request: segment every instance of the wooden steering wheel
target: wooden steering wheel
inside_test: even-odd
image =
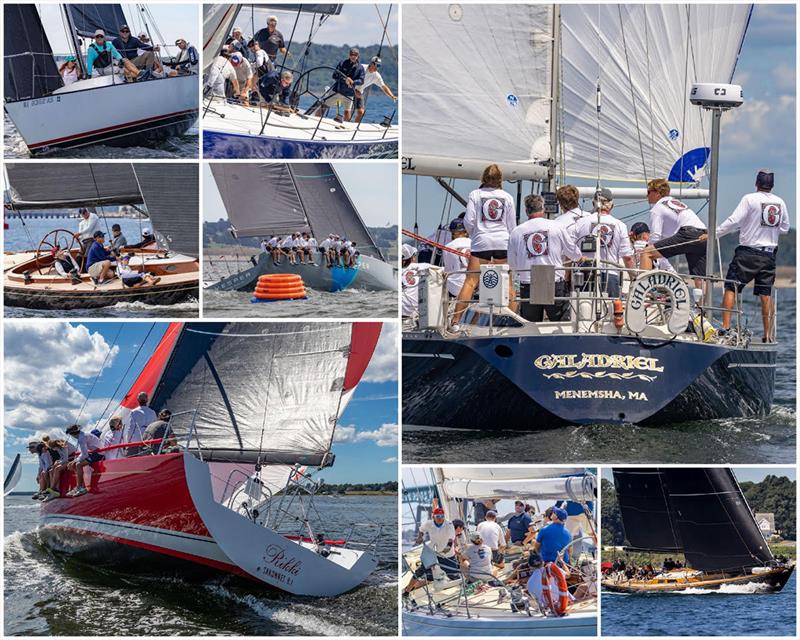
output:
[[[37,248],[35,257],[37,270],[40,275],[44,275],[42,265],[39,259],[46,255],[50,255],[53,249],[60,248],[69,253],[76,247],[77,241],[74,232],[63,229],[57,229],[47,233],[40,242]]]

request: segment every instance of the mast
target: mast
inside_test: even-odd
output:
[[[723,108],[713,108],[712,113],[711,155],[710,159],[711,167],[709,191],[708,233],[706,252],[706,280],[704,296],[707,320],[711,321],[713,314],[713,283],[710,279],[715,274],[715,265],[714,260],[717,241],[716,229],[717,223],[717,209],[720,127]]]
[[[556,188],[556,173],[558,142],[558,118],[560,102],[560,84],[559,80],[560,70],[560,28],[561,16],[560,5],[555,4],[553,8],[552,45],[551,62],[551,98],[550,121],[550,141],[551,153],[548,184],[548,191],[554,192]]]
[[[78,38],[77,31],[66,4],[62,4],[61,7],[63,13],[66,21],[70,36],[70,41],[74,51],[77,63],[83,76],[88,78],[88,71],[80,49],[80,42]]]

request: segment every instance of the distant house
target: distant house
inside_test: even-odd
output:
[[[755,513],[755,520],[765,540],[768,540],[776,533],[774,515],[773,513]]]

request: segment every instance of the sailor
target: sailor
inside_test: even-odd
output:
[[[125,254],[119,257],[117,268],[117,275],[121,280],[124,287],[133,288],[139,288],[156,285],[162,278],[156,277],[153,273],[136,271],[130,267],[130,260],[133,254]]]
[[[80,208],[79,211],[80,220],[78,226],[78,232],[73,236],[81,243],[81,255],[85,257],[94,241],[94,233],[100,229],[100,222],[99,218],[95,213],[91,212],[86,208]]]
[[[453,298],[457,297],[464,283],[469,262],[471,243],[462,218],[456,218],[449,223],[449,230],[453,239],[445,246],[454,251],[458,251],[461,255],[448,251],[443,251],[443,264],[444,270],[447,275],[447,286],[448,292]]]
[[[422,544],[426,535],[429,541],[429,548],[434,551],[440,567],[450,579],[460,578],[460,569],[455,550],[455,543],[456,533],[453,523],[446,521],[443,509],[434,505],[432,512],[432,519],[424,522],[420,525],[415,544]],[[410,592],[424,585],[429,581],[433,580],[433,573],[432,568],[427,568],[421,563],[414,573],[409,583],[403,591],[403,597],[407,597]]]
[[[31,440],[28,444],[28,449],[29,453],[37,455],[38,466],[36,478],[38,485],[40,491],[31,497],[36,500],[40,500],[48,497],[48,489],[50,485],[50,470],[52,466],[52,459],[49,450],[42,441]]]
[[[77,64],[75,56],[69,55],[65,57],[64,61],[59,68],[59,74],[61,77],[65,87],[69,86],[81,79],[80,69]]]
[[[264,238],[259,242],[262,252],[268,252],[269,248],[269,241],[265,238]]]
[[[66,494],[69,497],[75,497],[86,494],[88,491],[85,485],[84,478],[84,468],[94,463],[104,459],[104,456],[94,451],[90,451],[88,434],[84,433],[79,424],[72,424],[66,428],[66,433],[75,438],[77,445],[78,456],[67,465],[68,470],[73,470],[76,475],[76,488]]]
[[[360,124],[365,112],[365,95],[368,88],[373,85],[377,86],[387,97],[396,102],[397,98],[391,90],[385,83],[379,71],[381,64],[381,60],[379,56],[373,56],[368,64],[362,64],[365,74],[364,81],[360,88],[355,91],[356,122]]]
[[[459,519],[455,519],[452,521],[455,533],[454,544],[454,548],[457,555],[461,554],[467,546],[468,541],[467,539],[466,526],[463,520]]]
[[[259,79],[266,75],[274,70],[274,67],[267,54],[261,47],[257,40],[251,39],[247,44],[247,49],[249,53],[248,57]]]
[[[364,83],[365,71],[359,60],[359,49],[354,47],[350,49],[348,58],[338,64],[332,76],[335,82],[330,96],[325,99],[317,114],[321,116],[326,107],[336,107],[337,113],[335,120],[341,123],[342,117],[339,113],[339,107],[344,108],[344,121],[349,121],[352,115],[356,89],[360,90]]]
[[[532,523],[532,519],[526,510],[526,506],[521,500],[515,500],[515,513],[509,518],[507,522],[506,539],[508,543],[515,544],[522,544],[526,537],[528,530]]]
[[[648,244],[650,237],[650,229],[646,222],[635,222],[630,228],[629,233],[629,238],[634,251],[634,262],[635,268],[640,269],[640,256]],[[671,264],[668,259],[661,257],[653,264],[656,269],[675,272],[675,268]]]
[[[612,298],[620,298],[620,272],[609,267],[607,263],[616,264],[624,263],[626,268],[633,269],[634,265],[633,256],[634,252],[629,239],[627,225],[611,214],[614,205],[613,194],[609,188],[602,188],[597,191],[595,198],[596,212],[580,218],[575,224],[574,233],[577,238],[583,239],[583,243],[599,249],[599,259],[605,263],[600,265],[600,288]],[[587,247],[582,253],[584,258],[594,262],[598,252]],[[588,289],[593,288],[594,270],[586,285]]]
[[[248,47],[247,42],[240,27],[234,25],[230,36],[226,39],[225,43],[230,49],[242,54],[243,56],[248,57]]]
[[[260,78],[258,85],[259,92],[263,100],[268,103],[273,102],[278,102],[286,107],[290,105],[291,86],[293,79],[293,75],[291,71],[285,70],[281,72],[274,70]]]
[[[479,524],[485,520],[487,512],[491,510],[496,510],[498,501],[493,499],[485,499],[474,502],[474,518],[476,525]]]
[[[177,38],[175,44],[179,50],[175,62],[168,64],[180,75],[188,75],[193,73],[199,62],[199,55],[195,47],[182,38]]]
[[[228,83],[233,87],[234,95],[238,95],[241,93],[235,71],[230,61],[230,53],[227,46],[223,46],[220,54],[209,67],[208,78],[204,87],[204,95],[210,94],[217,97],[225,97],[227,94],[226,86]]]
[[[462,555],[464,568],[468,575],[468,579],[472,581],[486,581],[493,586],[500,586],[493,573],[492,560],[493,554],[489,546],[485,544],[480,533],[477,531],[471,534],[470,539],[471,544],[467,546]]]
[[[90,248],[85,261],[86,270],[96,285],[101,285],[110,280],[114,277],[114,270],[116,260],[114,255],[107,250],[104,245],[105,233],[99,230],[94,233],[94,241]]]
[[[157,419],[155,411],[148,406],[148,394],[141,390],[137,395],[137,408],[133,409],[130,414],[129,423],[125,439],[126,443],[137,443],[142,441],[146,427]],[[135,456],[142,452],[142,445],[137,445],[125,448],[127,457]]]
[[[562,212],[555,219],[564,225],[576,245],[580,242],[575,233],[575,225],[579,219],[592,214],[580,208],[580,196],[577,188],[572,185],[563,185],[556,191],[556,197]]]
[[[168,447],[169,440],[172,433],[170,422],[172,414],[169,409],[164,408],[159,411],[158,415],[158,419],[148,425],[144,432],[143,440],[147,441],[152,440],[158,440],[164,442],[158,442],[151,445],[145,445],[145,451],[154,454],[160,450],[165,451]]]
[[[480,264],[497,263],[507,263],[507,255],[509,236],[517,224],[513,197],[502,189],[503,177],[499,165],[491,164],[484,169],[480,187],[469,194],[463,223],[471,239],[471,253],[465,282],[458,296],[459,302],[454,313],[452,331],[459,331],[458,323],[478,284]],[[513,279],[510,275],[510,307],[515,309]]]
[[[403,244],[401,250],[401,263],[402,267],[401,276],[401,314],[405,322],[410,322],[416,319],[418,315],[418,287],[421,272],[428,269],[430,265],[427,263],[418,263],[416,259],[417,251],[414,247],[408,244]]]
[[[267,27],[259,30],[253,37],[273,62],[278,53],[288,54],[286,45],[283,34],[277,28],[278,21],[276,16],[272,15],[267,17]]]
[[[47,436],[42,438],[50,453],[52,464],[50,471],[50,482],[45,501],[49,501],[61,497],[60,488],[61,475],[66,468],[69,462],[70,453],[76,449],[64,440],[60,439],[51,439]]]
[[[486,519],[477,525],[477,531],[481,536],[484,542],[492,550],[492,563],[500,568],[504,568],[505,536],[501,527],[496,521],[497,517],[497,513],[493,510],[486,511]]]
[[[123,443],[123,431],[124,425],[121,417],[114,416],[108,420],[108,429],[103,434],[101,441],[103,449],[114,446],[119,445]],[[124,457],[123,448],[115,448],[104,452],[106,460],[118,459]]]
[[[452,236],[449,230],[449,226],[444,224],[440,224],[435,231],[428,235],[426,239],[431,241],[431,243],[424,242],[420,242],[418,249],[418,262],[422,263],[425,262],[437,265],[443,264],[438,260],[442,252],[436,245],[445,245],[452,240]],[[460,216],[463,221],[463,214]]]
[[[783,199],[772,193],[774,182],[774,172],[760,169],[757,174],[755,183],[756,191],[745,195],[731,215],[717,227],[717,236],[721,237],[739,229],[739,243],[727,271],[724,286],[722,325],[724,330],[729,330],[731,322],[731,311],[734,306],[736,297],[750,281],[754,281],[753,294],[760,297],[764,334],[761,340],[774,343],[774,309],[771,295],[776,273],[776,256],[780,236],[788,233],[790,224],[787,206]]]
[[[94,41],[88,46],[86,65],[87,63],[87,74],[91,77],[110,75],[116,72],[114,64],[114,60],[119,61],[122,68],[125,70],[126,78],[130,80],[137,78],[140,72],[132,62],[122,56],[112,43],[107,41],[103,30],[97,29],[94,35]]]
[[[127,246],[127,239],[122,233],[120,225],[115,223],[111,228],[112,236],[110,245],[111,251],[118,254],[121,249]]]
[[[334,238],[334,234],[330,234],[320,243],[319,248],[320,252],[324,254],[325,259],[327,267],[331,267],[333,263],[332,248],[335,241]]]
[[[249,106],[249,98],[250,92],[255,88],[255,75],[248,60],[238,53],[233,53],[230,57],[230,62],[236,74],[237,83],[233,87],[235,93],[229,97],[237,97],[244,106]]]
[[[140,242],[132,245],[128,245],[128,248],[154,248],[149,245],[154,245],[156,241],[155,237],[152,232],[149,228],[143,228],[141,234],[142,238]]]
[[[521,315],[530,322],[543,322],[545,312],[549,321],[558,321],[564,319],[569,311],[569,302],[565,300],[556,300],[553,305],[539,305],[530,303],[530,267],[534,265],[550,265],[555,267],[555,298],[568,298],[569,290],[563,265],[564,259],[578,261],[582,257],[577,245],[563,220],[545,218],[543,197],[536,195],[528,195],[525,200],[525,208],[529,219],[511,232],[508,244],[508,254],[509,266],[520,280]]]
[[[70,276],[72,285],[78,285],[82,283],[79,273],[80,269],[79,265],[73,256],[62,248],[56,247],[51,252],[53,259],[53,267],[57,274],[65,278]]]
[[[572,541],[572,536],[565,526],[568,516],[566,509],[557,506],[552,508],[549,517],[549,523],[539,531],[534,544],[534,550],[540,554],[544,563],[555,562],[558,558],[558,554],[564,549],[563,557],[565,562],[569,563],[569,547]]]
[[[280,247],[283,254],[287,256],[290,264],[296,264],[294,246],[295,234],[290,234],[282,241]]]
[[[282,253],[280,249],[281,239],[279,236],[274,235],[267,241],[265,250],[271,255],[272,261],[275,266],[281,264],[281,257]]]
[[[153,67],[156,59],[154,53],[160,50],[159,45],[153,46],[142,42],[141,40],[131,35],[131,31],[127,25],[120,25],[118,32],[119,36],[110,42],[124,58],[131,61],[137,69],[149,69]],[[144,51],[140,56],[139,50]]]
[[[309,233],[306,234],[307,241],[312,263],[315,264],[315,258],[317,253],[319,249],[318,244],[316,238]]]
[[[647,188],[647,198],[651,206],[650,219],[650,243],[641,256],[641,269],[648,270],[652,268],[652,263],[659,257],[668,258],[679,255],[685,255],[689,266],[689,273],[694,276],[704,276],[706,265],[706,242],[703,238],[707,227],[691,208],[678,199],[670,196],[670,186],[667,180],[659,178],[649,181]],[[695,277],[695,286],[701,288],[701,280]]]

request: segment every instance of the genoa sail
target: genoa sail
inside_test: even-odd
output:
[[[45,96],[64,85],[56,66],[51,47],[35,4],[4,4],[4,96],[7,101],[13,101],[33,99]]]
[[[109,39],[116,37],[120,26],[127,23],[121,4],[66,4],[66,9],[78,35],[82,37],[93,37],[96,30],[102,29]]]

